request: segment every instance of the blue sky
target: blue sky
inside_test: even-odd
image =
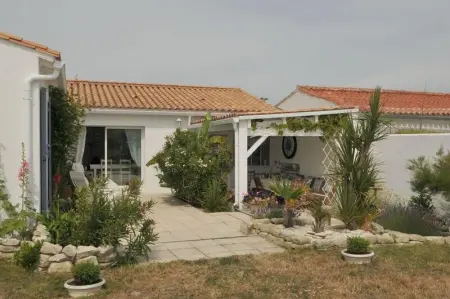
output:
[[[80,0],[76,1],[48,0],[3,0],[0,12],[0,30],[42,43],[62,52],[63,59],[67,64],[67,74],[70,79],[77,75],[79,79],[224,86],[240,87],[260,97],[268,97],[271,103],[275,103],[288,94],[298,85],[312,85],[373,87],[379,84],[384,88],[418,90],[423,90],[434,91],[450,92],[450,0],[425,0],[323,0],[319,1],[287,0],[111,0]]]

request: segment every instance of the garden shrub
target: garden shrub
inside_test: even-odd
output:
[[[433,211],[432,196],[438,194],[442,195],[447,201],[450,201],[450,152],[444,153],[442,146],[437,152],[434,161],[427,160],[424,155],[417,158],[409,160],[408,168],[412,173],[412,178],[410,182],[412,191],[416,193],[411,199],[411,203],[418,208],[431,212]]]
[[[156,240],[157,236],[153,231],[154,222],[149,216],[154,201],[141,201],[140,192],[142,183],[134,179],[123,191],[121,195],[113,197],[106,191],[107,179],[99,178],[93,181],[89,188],[80,188],[75,191],[76,200],[75,207],[67,212],[61,211],[56,208],[50,213],[39,218],[46,225],[54,242],[63,245],[71,244],[76,245],[92,246],[109,245],[116,247],[124,244],[120,242],[126,241],[128,245],[125,252],[124,263],[137,263],[137,257],[145,255],[150,249],[150,244]]]
[[[101,281],[100,274],[100,268],[99,266],[89,262],[83,262],[85,263],[80,263],[74,266],[73,265],[72,271],[75,281],[73,282],[77,285],[89,285],[97,283]]]
[[[18,266],[30,271],[34,271],[37,267],[39,263],[40,259],[40,251],[42,244],[38,242],[34,244],[27,242],[22,242],[19,251],[14,253],[14,263]]]
[[[201,202],[201,206],[205,209],[210,212],[221,212],[230,210],[230,205],[228,201],[227,194],[227,187],[225,183],[217,181],[210,181],[207,186],[204,196]]]
[[[350,254],[366,254],[370,253],[370,241],[360,236],[355,236],[351,237],[347,237],[347,247],[346,252]]]
[[[166,141],[162,150],[155,155],[147,164],[146,166],[155,165],[159,171],[158,176],[161,185],[172,189],[176,197],[193,205],[200,207],[208,185],[212,181],[224,182],[228,174],[232,168],[232,155],[231,150],[226,139],[222,137],[216,136],[210,138],[208,135],[210,120],[210,115],[208,114],[203,125],[198,133],[196,132],[178,129],[171,135],[166,137]]]
[[[374,221],[381,225],[386,229],[397,231],[409,234],[416,234],[426,236],[438,236],[442,234],[438,223],[433,215],[422,209],[412,205],[392,204],[385,206],[383,213]]]

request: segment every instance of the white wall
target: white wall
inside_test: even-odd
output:
[[[324,173],[324,168],[322,162],[325,157],[323,150],[325,144],[317,137],[297,137],[297,151],[295,155],[292,159],[286,159],[283,154],[282,149],[282,136],[277,137],[270,137],[271,139],[270,149],[271,165],[277,160],[283,163],[296,163],[300,165],[300,173],[307,176],[322,176]]]
[[[382,162],[381,171],[382,178],[387,188],[391,189],[402,197],[410,197],[413,193],[410,188],[409,179],[410,181],[410,171],[406,168],[408,160],[423,155],[431,159],[434,157],[438,149],[443,146],[445,150],[450,150],[450,134],[431,134],[409,135],[402,134],[398,135],[390,135],[387,139],[375,144],[374,151],[381,162]]]
[[[38,88],[33,95],[34,101],[29,100],[29,88],[25,81],[31,76],[39,73],[39,59],[35,52],[20,47],[0,39],[0,99],[2,106],[0,110],[0,150],[1,168],[6,185],[7,191],[13,204],[20,202],[20,195],[21,191],[18,182],[18,174],[20,166],[21,152],[21,142],[25,143],[27,160],[31,163],[31,170],[30,185],[36,208],[39,208],[39,185],[40,179],[39,175],[40,171],[39,156],[39,134],[35,137],[31,133],[35,127],[39,131],[39,122],[38,115],[32,113],[39,112],[39,93]],[[33,148],[33,144],[37,138],[38,142]]]
[[[173,133],[178,126],[177,119],[182,119],[181,128],[187,127],[188,117],[156,115],[136,115],[124,114],[120,115],[102,114],[93,114],[88,112],[85,118],[85,126],[100,126],[123,127],[134,127],[143,129],[141,146],[142,158],[142,166],[143,192],[149,194],[170,193],[169,189],[161,187],[156,176],[157,172],[155,167],[146,167],[145,165],[157,152],[161,150],[165,142],[165,137]]]
[[[336,104],[316,97],[311,96],[307,94],[298,91],[293,94],[284,100],[284,102],[279,105],[278,104],[278,108],[285,110],[295,110],[299,109],[318,108],[329,107],[336,106]]]

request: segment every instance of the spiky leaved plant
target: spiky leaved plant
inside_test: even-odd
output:
[[[359,119],[355,119],[350,115],[343,119],[341,129],[334,139],[330,143],[334,160],[334,164],[332,168],[332,176],[337,185],[337,191],[335,204],[337,216],[345,223],[348,228],[354,229],[362,225],[363,220],[377,209],[374,196],[369,191],[378,183],[379,167],[379,163],[374,156],[372,147],[375,142],[380,141],[386,138],[388,134],[386,127],[387,123],[382,119],[381,88],[377,87],[371,96],[369,103],[369,111],[360,113]]]

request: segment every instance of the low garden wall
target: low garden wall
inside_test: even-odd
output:
[[[331,247],[340,247],[345,248],[347,243],[347,238],[353,236],[361,236],[369,240],[371,244],[375,246],[392,244],[399,245],[409,245],[422,244],[428,242],[439,244],[450,244],[450,237],[432,236],[423,236],[403,233],[395,231],[385,230],[380,226],[376,225],[373,233],[368,231],[358,230],[351,231],[338,226],[331,226],[326,228],[324,232],[318,233],[313,233],[311,225],[302,222],[291,228],[285,228],[282,223],[284,219],[280,218],[272,219],[252,219],[250,223],[243,222],[241,226],[241,232],[248,234],[255,233],[275,244],[288,249],[310,248],[323,249]]]
[[[49,242],[49,234],[45,226],[39,223],[33,233],[32,241],[22,241],[12,238],[0,238],[0,257],[12,258],[15,252],[20,250],[21,243],[26,242],[32,245],[36,242],[43,242],[40,251],[40,260],[38,266],[38,271],[46,271],[50,273],[63,272],[70,272],[73,265],[78,263],[89,262],[98,265],[102,268],[107,268],[112,266],[117,260],[117,254],[114,247],[110,246],[101,246],[97,247],[91,246],[80,246],[68,245],[63,247],[57,244],[53,244]]]

